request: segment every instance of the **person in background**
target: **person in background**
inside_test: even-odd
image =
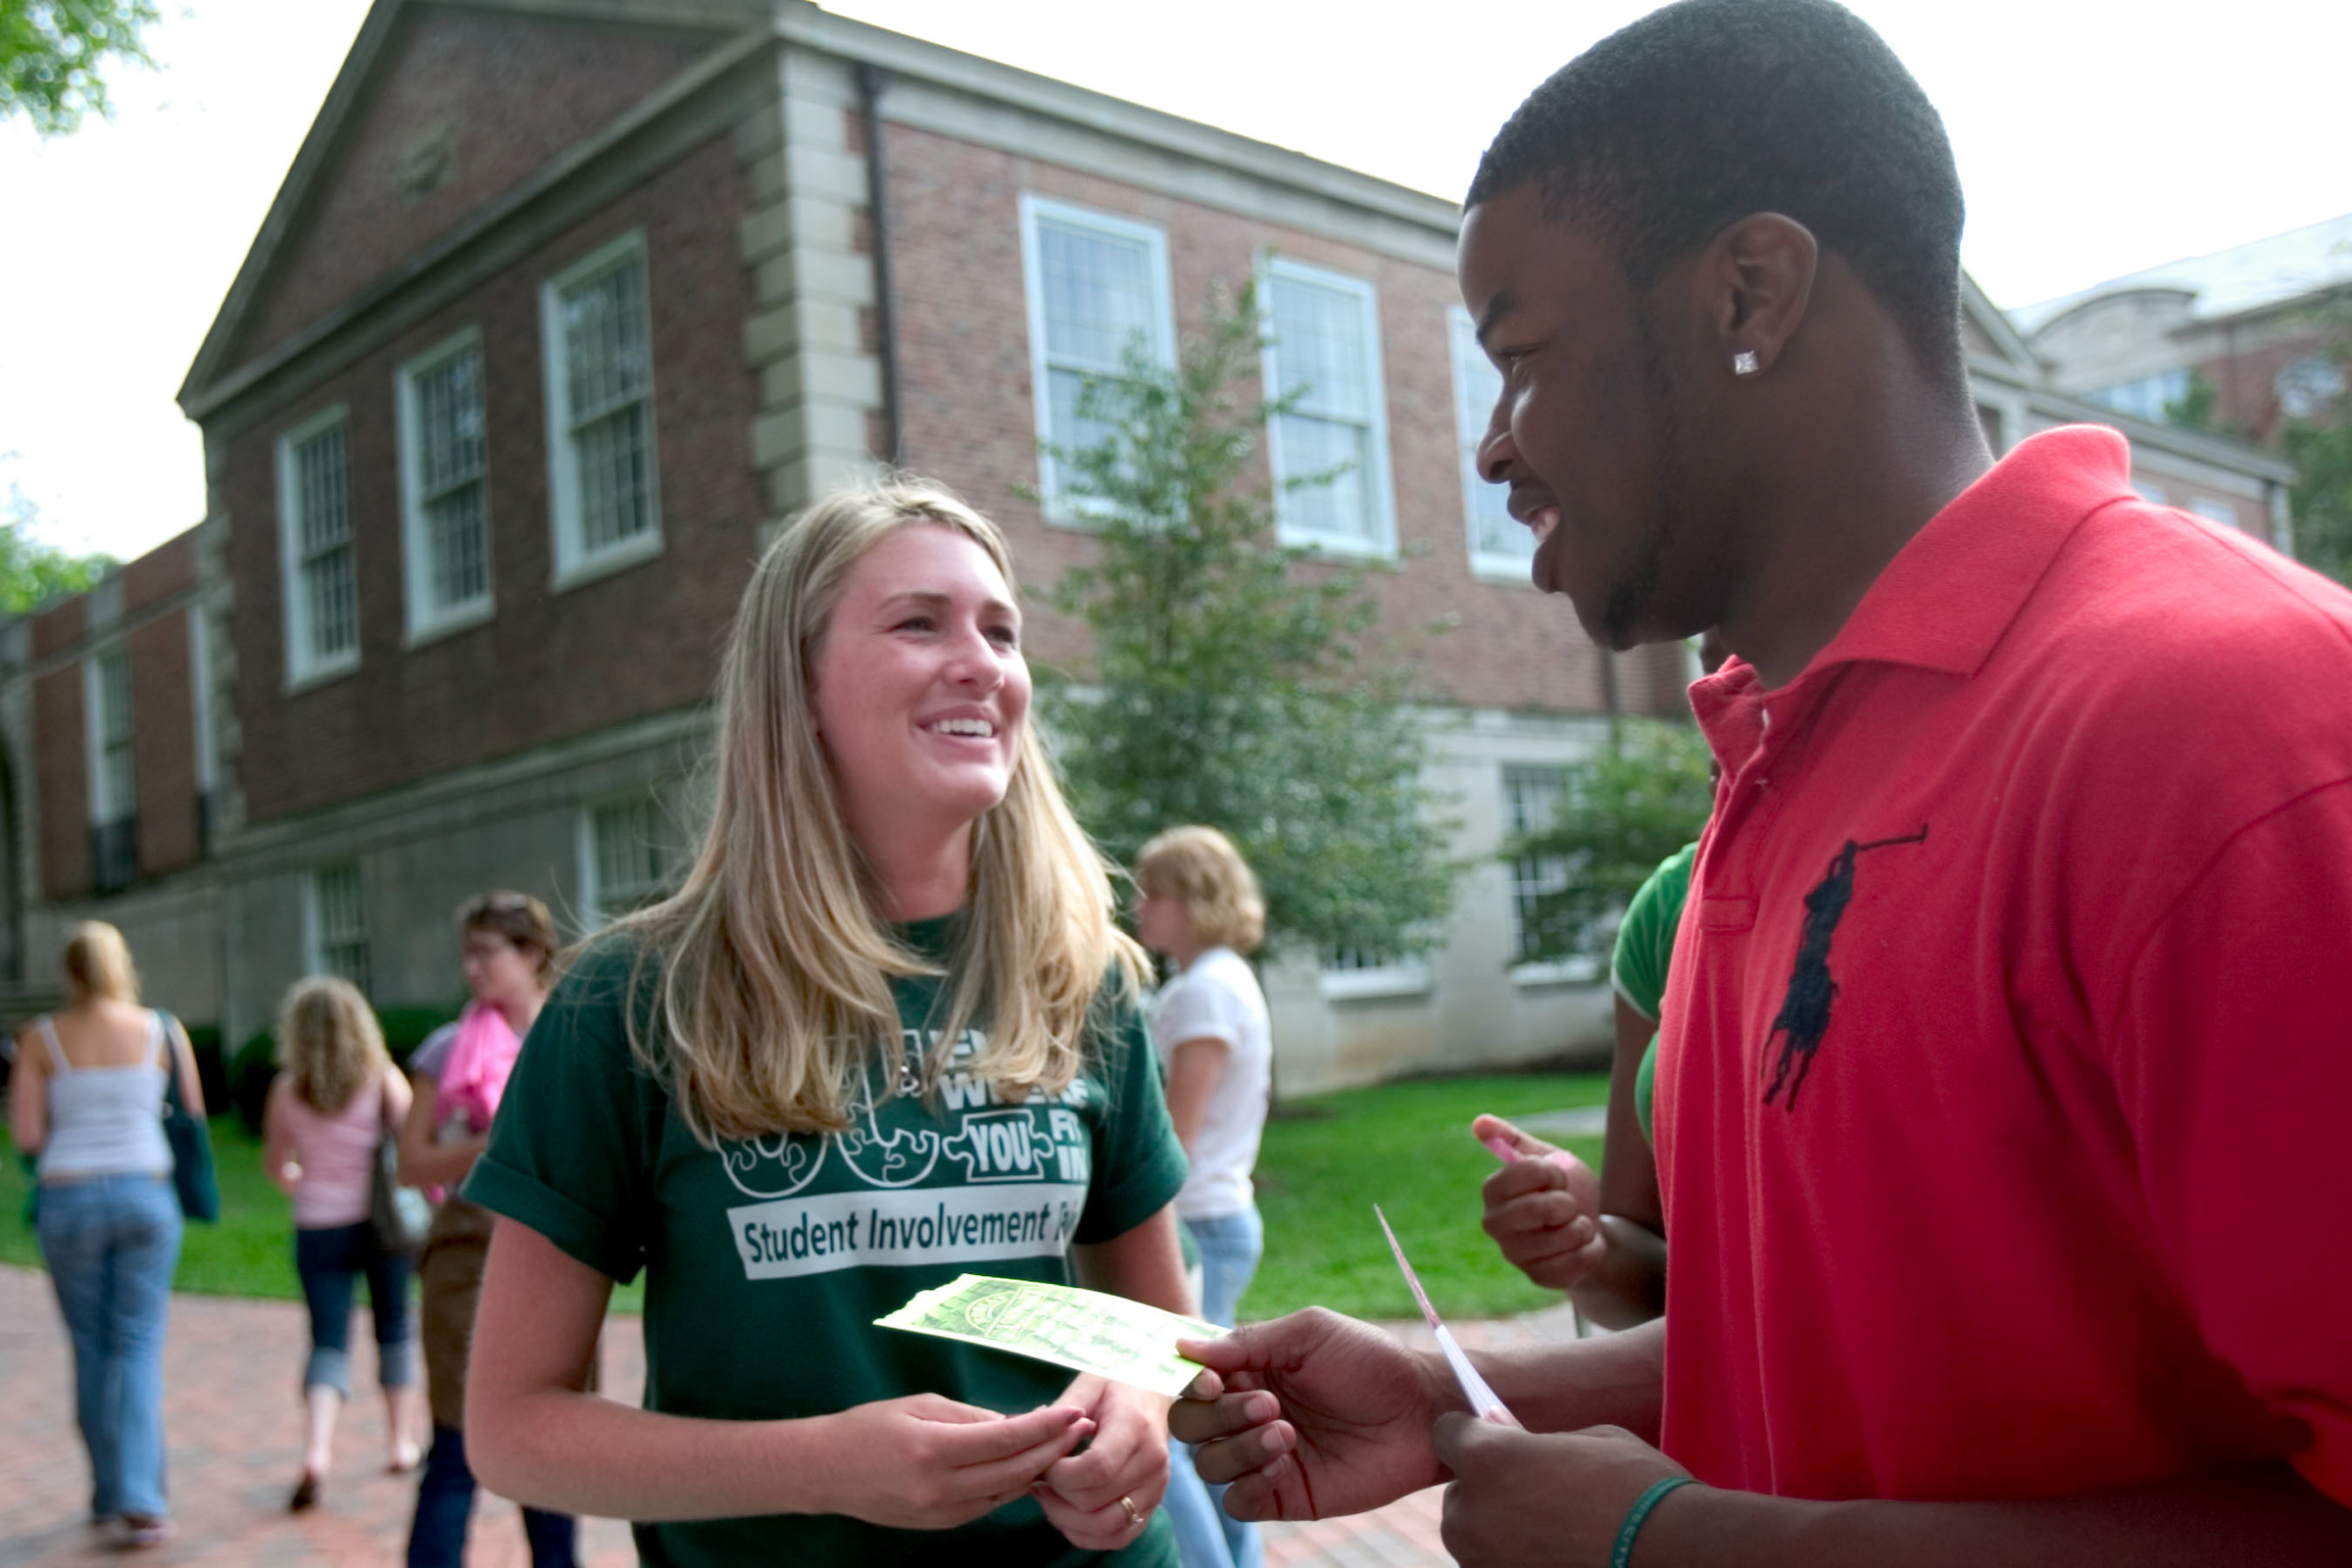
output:
[[[832,492],[780,529],[748,583],[722,666],[711,824],[680,890],[602,934],[573,961],[533,1032],[466,1196],[498,1211],[467,1396],[468,1437],[483,1480],[509,1496],[632,1518],[647,1562],[874,1567],[903,1562],[1174,1563],[1172,1535],[1153,1518],[1167,1476],[1165,1399],[1123,1383],[874,1323],[917,1293],[972,1273],[1094,1289],[1189,1313],[1172,1202],[1184,1173],[1139,1007],[1146,956],[1116,926],[1107,865],[1069,813],[1036,729],[1008,551],[995,526],[936,483],[902,475]],[[587,1395],[579,1377],[614,1284],[642,1272],[648,1381],[641,1410]]]
[[[432,1427],[407,1550],[409,1568],[455,1568],[462,1563],[476,1489],[465,1443],[465,1395],[476,1306],[493,1220],[490,1213],[455,1193],[480,1155],[522,1041],[545,1004],[558,940],[553,918],[543,902],[519,892],[494,891],[469,899],[457,912],[464,975],[473,998],[456,1022],[429,1034],[408,1063],[415,1091],[400,1136],[399,1180],[442,1196],[418,1261],[424,1354]],[[576,1522],[571,1516],[525,1506],[522,1519],[534,1568],[569,1568],[576,1558]]]
[[[409,1083],[389,1058],[373,1010],[354,985],[338,977],[314,977],[295,983],[282,1002],[275,1034],[279,1071],[266,1101],[264,1169],[293,1202],[295,1263],[310,1315],[311,1347],[302,1385],[307,1413],[302,1474],[287,1505],[297,1513],[315,1506],[329,1469],[337,1416],[350,1392],[348,1350],[354,1283],[363,1274],[368,1282],[385,1409],[389,1472],[404,1474],[417,1463],[420,1415],[414,1397],[415,1349],[409,1306],[410,1256],[380,1248],[371,1221],[372,1185],[380,1142],[405,1124],[412,1099]]]
[[[1234,1327],[1241,1299],[1263,1252],[1263,1228],[1250,1181],[1267,1112],[1271,1078],[1271,1038],[1268,1008],[1247,956],[1263,940],[1265,907],[1254,875],[1230,841],[1213,827],[1181,825],[1154,836],[1137,853],[1138,932],[1145,947],[1167,957],[1176,971],[1152,1004],[1149,1029],[1166,1074],[1169,1116],[1190,1159],[1190,1172],[1176,1201],[1177,1214],[1202,1256],[1202,1315],[1223,1327]],[[1187,1568],[1255,1567],[1263,1553],[1255,1527],[1214,1508],[1219,1537],[1213,1547],[1171,1501]],[[1178,1446],[1171,1459],[1190,1468],[1190,1456]],[[1213,1503],[1222,1499],[1222,1487],[1208,1493]]]
[[[168,1511],[162,1365],[171,1289],[184,1223],[172,1178],[172,1156],[161,1120],[168,1074],[177,1071],[181,1097],[192,1115],[204,1116],[201,1086],[191,1045],[177,1023],[140,1005],[137,974],[122,933],[110,924],[90,920],[75,927],[63,953],[69,1006],[32,1023],[20,1047],[12,1100],[12,1134],[21,1152],[38,1155],[38,1241],[73,1346],[77,1424],[92,1468],[91,1526],[119,1532],[122,1545],[160,1546],[176,1533]]]

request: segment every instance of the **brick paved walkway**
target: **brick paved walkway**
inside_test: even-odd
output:
[[[381,1402],[369,1392],[351,1401],[338,1431],[334,1467],[318,1509],[296,1517],[283,1509],[300,1465],[299,1375],[307,1347],[305,1315],[298,1303],[178,1296],[173,1299],[166,1376],[172,1489],[180,1537],[172,1545],[137,1559],[161,1564],[257,1568],[398,1564],[413,1504],[415,1478],[386,1475]],[[0,1265],[0,1389],[7,1392],[0,1440],[0,1568],[110,1560],[85,1528],[88,1473],[73,1421],[69,1348],[45,1275]],[[1431,1489],[1370,1515],[1264,1529],[1271,1567],[1404,1568],[1446,1561],[1438,1539],[1442,1491]],[[486,1494],[476,1508],[468,1558],[471,1568],[526,1568],[517,1508]],[[610,1396],[634,1402],[643,1388],[643,1349],[637,1319],[615,1316],[605,1334],[604,1379]],[[1473,1347],[1557,1338],[1575,1332],[1564,1308],[1517,1319],[1455,1325],[1460,1340]],[[582,1561],[591,1568],[624,1568],[636,1560],[624,1524],[591,1519],[582,1524]],[[365,1390],[372,1376],[372,1349],[355,1349],[354,1383]],[[1425,1327],[1391,1325],[1407,1343],[1430,1344]],[[355,1322],[355,1344],[366,1339],[364,1317]]]

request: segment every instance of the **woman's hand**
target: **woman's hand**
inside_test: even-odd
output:
[[[826,1418],[824,1490],[830,1494],[823,1509],[892,1528],[940,1531],[966,1524],[1027,1494],[1087,1436],[1103,1437],[1096,1418],[1073,1396],[1020,1415],[1004,1416],[927,1393],[859,1405]]]
[[[1037,1494],[1048,1519],[1077,1548],[1106,1552],[1128,1544],[1139,1536],[1167,1487],[1167,1397],[1087,1373],[1067,1387],[1058,1402],[1084,1408],[1097,1424],[1096,1436],[1085,1451],[1058,1460],[1047,1473]]]
[[[1499,1140],[1516,1156],[1484,1181],[1484,1227],[1506,1258],[1537,1285],[1567,1291],[1583,1283],[1607,1255],[1607,1240],[1600,1227],[1599,1178],[1582,1160],[1494,1115],[1481,1115],[1473,1122],[1473,1136],[1491,1148]]]

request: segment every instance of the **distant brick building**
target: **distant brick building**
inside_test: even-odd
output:
[[[241,1040],[301,973],[338,969],[390,1004],[458,995],[453,907],[474,890],[508,884],[545,895],[575,931],[662,887],[679,865],[720,637],[768,530],[825,485],[890,456],[951,483],[1004,525],[1033,594],[1094,548],[1057,506],[1039,441],[1073,437],[1076,387],[1137,333],[1164,360],[1216,282],[1257,276],[1275,324],[1267,377],[1314,391],[1271,435],[1277,472],[1351,471],[1285,503],[1285,537],[1368,562],[1389,625],[1453,622],[1428,661],[1433,772],[1467,864],[1446,941],[1424,962],[1348,953],[1269,972],[1285,1091],[1363,1080],[1404,1067],[1523,1059],[1605,1037],[1608,997],[1590,968],[1515,964],[1520,910],[1553,869],[1494,858],[1508,829],[1542,820],[1609,710],[1683,713],[1686,652],[1655,647],[1604,662],[1565,608],[1526,585],[1529,539],[1468,466],[1494,388],[1454,294],[1452,204],[1211,128],[829,15],[800,0],[377,0],[180,394],[205,432],[210,503],[204,522],[96,589],[0,632],[0,723],[15,766],[13,951],[45,965],[63,922],[99,909],[128,930],[158,999]],[[2055,393],[2001,313],[1970,294],[1971,364],[1995,446],[2094,411]],[[2130,421],[2144,469],[2177,469],[2263,535],[2283,468],[2230,444]],[[1079,628],[1037,605],[1029,642],[1041,663],[1082,660]]]
[[[2102,405],[2156,420],[2188,396],[2194,375],[2213,388],[2213,427],[2270,448],[2288,418],[2330,419],[2350,408],[2342,360],[2352,328],[2352,214],[2216,253],[2169,262],[2016,313],[2031,329],[2032,348],[2048,364],[2052,383]]]

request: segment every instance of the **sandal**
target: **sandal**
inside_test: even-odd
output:
[[[318,1503],[320,1491],[320,1477],[315,1473],[306,1469],[288,1500],[287,1507],[289,1512],[299,1513],[311,1509]]]

